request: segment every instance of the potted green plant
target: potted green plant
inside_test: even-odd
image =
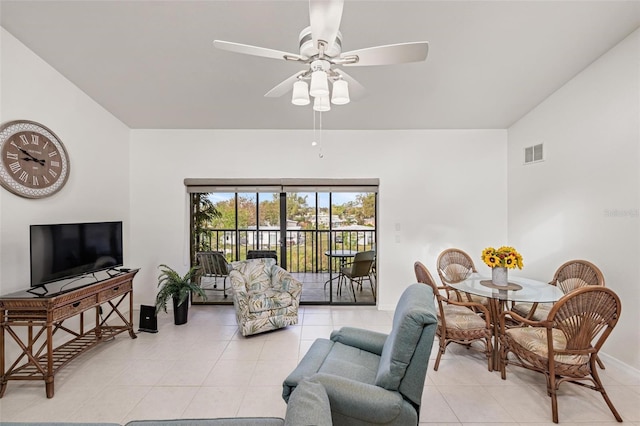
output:
[[[158,285],[159,289],[156,299],[156,313],[162,310],[167,313],[167,306],[169,299],[172,299],[174,315],[174,324],[179,325],[186,323],[188,317],[189,297],[192,292],[197,294],[206,300],[206,295],[203,289],[195,283],[195,278],[200,268],[199,266],[192,266],[187,273],[183,276],[165,264],[160,264],[159,268],[161,272],[158,278]]]

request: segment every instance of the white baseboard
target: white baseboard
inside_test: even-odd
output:
[[[383,311],[395,311],[396,305],[378,305],[377,308],[378,310]]]
[[[640,370],[637,369],[603,352],[599,352],[599,356],[603,361],[605,365],[609,364],[617,366],[616,368],[622,369],[631,376],[640,381]]]

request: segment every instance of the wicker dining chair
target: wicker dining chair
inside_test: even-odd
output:
[[[437,259],[437,271],[443,285],[445,286],[449,298],[453,291],[456,295],[458,301],[463,301],[480,303],[487,307],[488,301],[485,297],[474,295],[467,293],[462,293],[449,287],[448,284],[455,283],[465,280],[473,273],[477,273],[474,263],[470,256],[465,252],[456,248],[450,248],[441,252]]]
[[[561,265],[556,271],[553,278],[549,284],[557,286],[566,294],[578,288],[586,286],[605,286],[605,282],[603,274],[599,268],[591,262],[584,260],[571,260]],[[553,305],[552,303],[520,303],[514,305],[511,309],[515,312],[524,317],[535,321],[542,321],[547,317]],[[597,362],[601,369],[606,369],[600,357],[597,357]]]
[[[428,269],[421,262],[417,261],[413,264],[417,281],[431,286],[436,299],[438,310],[438,327],[436,332],[439,342],[439,349],[433,370],[438,371],[440,360],[449,343],[457,343],[470,348],[472,342],[479,341],[483,343],[488,362],[488,370],[492,372],[492,330],[489,311],[486,307],[479,303],[454,301],[444,296],[440,290],[447,290],[444,286],[438,287]],[[475,310],[482,313],[484,317],[476,313]]]
[[[557,286],[566,294],[578,288],[586,286],[605,286],[605,281],[602,273],[599,268],[592,263],[585,260],[571,260],[561,265],[556,271],[553,278],[549,284]],[[513,306],[511,310],[528,319],[540,321],[547,317],[553,304],[549,303],[520,303]]]
[[[585,286],[570,292],[562,297],[551,309],[547,317],[542,321],[531,321],[512,311],[503,312],[500,317],[500,350],[502,379],[506,379],[506,365],[518,366],[544,374],[547,382],[547,394],[551,397],[553,422],[558,423],[557,391],[562,382],[573,383],[600,392],[618,422],[623,421],[611,402],[598,375],[596,366],[598,353],[619,319],[621,310],[621,302],[615,291],[601,286]],[[523,323],[525,327],[505,328],[508,319]]]

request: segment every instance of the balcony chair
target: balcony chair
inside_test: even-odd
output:
[[[196,262],[200,267],[196,280],[198,285],[205,290],[223,291],[224,298],[227,298],[227,291],[226,280],[229,275],[231,268],[222,252],[215,251],[196,252]],[[213,279],[213,284],[212,288],[208,288],[204,287],[203,279]],[[218,281],[221,277],[223,281],[222,288],[218,288]]]
[[[263,258],[270,258],[275,259],[277,264],[278,259],[277,252],[274,250],[248,250],[247,253],[247,257],[246,255],[247,260]]]
[[[535,371],[546,375],[547,393],[551,398],[553,423],[558,423],[557,391],[561,383],[566,382],[573,383],[600,392],[617,421],[623,421],[610,400],[598,375],[596,366],[598,353],[620,318],[621,304],[619,297],[610,289],[600,286],[584,286],[568,293],[555,303],[543,321],[531,321],[512,311],[503,312],[500,317],[500,341],[501,373],[502,379],[506,379],[506,365],[512,365]],[[524,323],[524,327],[508,328],[504,326],[509,320]]]
[[[271,258],[261,258],[231,263],[233,267],[229,275],[233,291],[233,298],[237,322],[243,336],[251,335],[277,329],[298,323],[298,310],[302,288],[302,283],[294,278],[289,272],[276,264],[276,260]]]
[[[365,251],[356,253],[353,261],[342,267],[338,279],[338,287],[337,292],[340,296],[343,282],[346,286],[346,281],[349,280],[355,303],[356,299],[354,284],[361,290],[363,281],[367,279],[371,287],[374,303],[376,300],[376,291],[372,277],[372,268],[375,262],[375,251]]]
[[[459,249],[451,248],[441,252],[437,260],[437,271],[442,284],[446,287],[448,299],[452,298],[450,293],[454,292],[459,302],[460,301],[479,303],[485,306],[488,306],[488,301],[485,297],[464,293],[463,294],[458,291],[448,287],[448,283],[456,283],[465,280],[473,273],[477,273],[474,263],[470,256],[465,252]]]
[[[407,287],[398,301],[389,335],[364,329],[344,327],[331,333],[330,339],[316,339],[298,365],[283,383],[283,398],[291,404],[290,397],[299,384],[306,379],[323,384],[329,399],[333,425],[417,425],[428,364],[438,321],[430,287],[415,283]]]
[[[488,370],[492,372],[492,330],[489,311],[486,307],[479,303],[473,302],[460,302],[449,299],[443,296],[440,290],[447,290],[444,286],[438,287],[429,271],[421,262],[417,261],[414,265],[415,274],[418,282],[428,285],[432,290],[436,298],[438,311],[438,325],[437,334],[439,341],[439,350],[433,370],[438,371],[440,360],[444,354],[449,343],[456,343],[470,347],[473,342],[478,341],[483,343],[488,362]],[[474,309],[483,314],[484,318],[477,314]]]

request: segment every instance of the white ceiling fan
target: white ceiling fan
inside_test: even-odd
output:
[[[332,83],[331,103],[338,105],[349,103],[351,97],[358,98],[364,94],[364,87],[337,66],[373,66],[425,61],[428,53],[428,42],[424,41],[386,45],[342,52],[342,36],[339,30],[342,15],[344,0],[309,0],[310,25],[300,33],[298,54],[249,45],[219,40],[214,40],[213,44],[217,48],[233,52],[307,64],[308,68],[294,74],[266,93],[264,97],[280,97],[293,88],[292,102],[296,105],[306,105],[310,103],[310,96],[314,98],[314,111],[326,111],[330,110],[329,95],[329,82]]]

